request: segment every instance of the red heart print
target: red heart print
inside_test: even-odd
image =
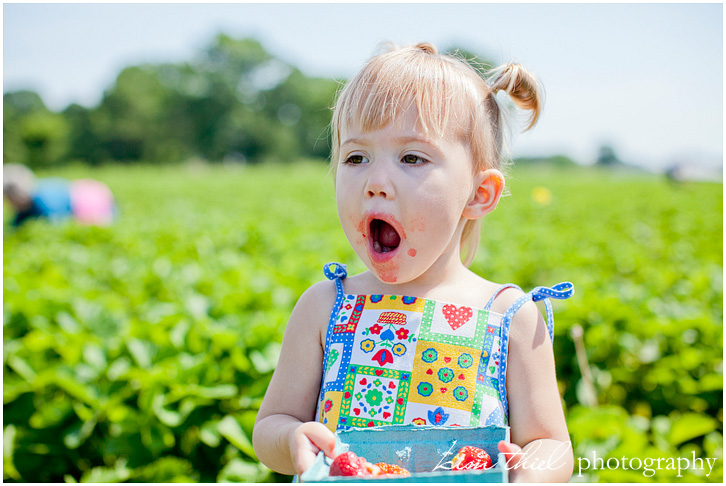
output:
[[[350,392],[345,392],[344,397],[346,399],[352,398],[351,397],[351,396]]]
[[[444,357],[444,362],[448,364],[449,363],[451,362],[451,358],[449,357]]]
[[[426,372],[427,374],[431,375],[433,374],[433,370],[429,368]]]
[[[396,385],[391,381],[388,386],[389,389],[395,389],[396,387]]]
[[[462,374],[458,376],[459,380],[465,380],[465,376],[466,375]]]
[[[451,304],[443,305],[442,312],[446,320],[452,329],[452,330],[456,330],[468,321],[473,316],[472,308],[463,306],[458,308]]]
[[[383,418],[386,419],[387,419],[392,415],[388,412],[384,412],[383,414]]]
[[[353,410],[356,415],[359,415],[360,413],[360,409],[358,408],[354,408]]]
[[[358,382],[362,385],[366,385],[367,383],[367,382],[366,378],[364,378]]]
[[[403,398],[398,398],[397,400],[397,404],[399,405],[403,405],[404,401]]]
[[[381,376],[381,374],[382,374],[384,370],[378,369],[374,371],[377,376]]]
[[[440,387],[440,391],[443,395],[443,393],[446,393],[447,389],[446,387],[442,387],[441,389]]]

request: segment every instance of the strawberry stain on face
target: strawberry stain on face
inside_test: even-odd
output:
[[[396,283],[398,276],[398,264],[391,261],[383,263],[371,262],[371,264],[376,274],[383,282],[390,283]]]
[[[411,231],[420,232],[425,231],[426,227],[425,218],[421,217],[417,218],[415,218],[411,220],[408,226]]]
[[[360,221],[356,228],[357,232],[356,237],[354,244],[357,245],[364,245],[367,237],[365,227],[365,221]],[[358,219],[352,216],[350,218],[351,222],[355,224]]]

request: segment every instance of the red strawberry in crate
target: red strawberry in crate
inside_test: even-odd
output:
[[[458,471],[467,470],[485,469],[492,467],[492,460],[486,451],[472,446],[465,446],[459,450],[457,454],[452,460],[452,470]]]
[[[376,475],[380,474],[380,470],[377,466],[370,463],[363,457],[358,457],[353,451],[349,451],[340,454],[334,459],[330,467],[329,476],[363,476]]]
[[[381,474],[385,475],[389,474],[392,475],[411,476],[408,470],[400,466],[381,462],[381,463],[374,464],[379,468],[380,468]]]

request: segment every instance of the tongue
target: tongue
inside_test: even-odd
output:
[[[390,225],[388,223],[382,222],[379,232],[378,238],[381,244],[386,247],[393,248],[397,247],[400,243],[400,237],[394,228]]]

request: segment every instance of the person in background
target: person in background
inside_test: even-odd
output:
[[[3,164],[3,194],[16,213],[11,223],[16,228],[31,219],[44,218],[54,223],[71,217],[80,223],[103,226],[112,223],[117,211],[113,195],[109,188],[101,182],[90,179],[71,181],[60,178],[36,178],[32,171],[24,165],[16,164]]]

